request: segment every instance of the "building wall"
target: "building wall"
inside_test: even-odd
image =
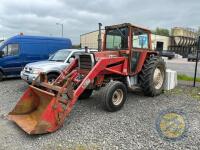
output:
[[[85,46],[86,46],[91,49],[98,49],[98,37],[99,31],[95,31],[91,32],[88,33],[84,34],[83,33],[80,37],[80,40],[81,48],[85,48]],[[102,39],[103,41],[104,31],[104,30],[102,30]]]
[[[163,50],[168,50],[168,46],[170,45],[170,37],[158,35],[153,34],[151,35],[152,45],[152,49],[154,49],[155,50],[157,46],[157,42],[163,42]]]
[[[97,49],[98,47],[98,31],[94,31],[92,32],[86,33],[81,35],[80,38],[81,49],[82,47],[83,49],[86,45],[88,48],[94,49]],[[157,46],[157,42],[163,42],[163,50],[168,50],[168,46],[170,45],[170,37],[163,36],[157,35],[152,34],[151,36],[152,42],[152,49],[155,50]],[[102,39],[103,41],[104,34],[105,34],[103,29],[102,32]]]

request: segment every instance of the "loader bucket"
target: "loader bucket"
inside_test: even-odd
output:
[[[24,94],[18,102],[14,109],[8,115],[8,119],[13,121],[21,128],[26,132],[29,134],[41,134],[45,133],[52,132],[58,129],[60,125],[59,124],[59,114],[61,111],[61,105],[58,103],[54,94],[47,92],[35,87],[31,86],[25,91],[25,93]]]

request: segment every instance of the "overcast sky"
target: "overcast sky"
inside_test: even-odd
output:
[[[56,21],[64,24],[64,36],[71,38],[74,44],[79,43],[79,39],[81,34],[98,29],[97,23],[100,22],[104,25],[108,25],[127,22],[134,23],[145,26],[151,29],[153,29],[157,27],[170,28],[174,26],[193,27],[194,28],[200,26],[200,0],[0,0],[0,37],[8,37],[23,32],[24,34],[60,36],[61,32],[61,26],[56,25]]]

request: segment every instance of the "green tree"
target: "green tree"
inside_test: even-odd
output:
[[[170,31],[168,29],[162,28],[157,27],[156,30],[152,31],[153,35],[154,34],[165,36],[169,36],[170,35]]]
[[[73,50],[74,49],[78,49],[81,48],[81,45],[79,44],[75,45],[72,45]]]

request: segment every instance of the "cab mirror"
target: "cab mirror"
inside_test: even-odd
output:
[[[0,53],[0,58],[3,57],[4,53],[5,52],[1,50]]]

